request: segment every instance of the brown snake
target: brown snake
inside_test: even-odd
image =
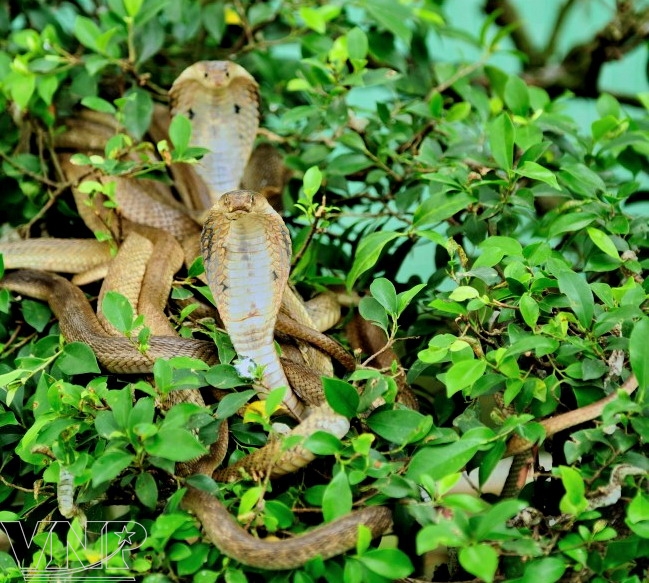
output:
[[[304,308],[287,287],[291,252],[290,238],[282,220],[261,196],[247,191],[227,192],[239,187],[253,144],[259,116],[257,84],[245,70],[232,63],[198,62],[180,75],[170,93],[174,113],[182,113],[194,121],[193,145],[208,146],[212,152],[195,168],[200,178],[188,177],[188,168],[173,168],[185,206],[193,210],[212,208],[203,228],[202,247],[207,278],[218,306],[219,313],[240,357],[247,356],[265,369],[256,386],[262,393],[286,385],[285,406],[296,418],[305,420],[294,429],[295,436],[323,428],[342,438],[349,428],[347,420],[335,414],[308,389],[298,397],[288,386],[304,377],[304,370],[314,366],[318,374],[332,374],[313,364],[323,358],[304,345],[298,345],[308,362],[304,368],[279,360],[274,343],[274,331],[278,314],[283,304],[304,325]],[[358,524],[365,524],[377,537],[389,528],[392,516],[387,508],[371,506],[289,540],[274,542],[256,539],[240,527],[217,498],[190,486],[183,503],[197,515],[211,541],[223,552],[241,562],[264,569],[287,569],[297,567],[317,556],[327,558],[346,551],[356,544]],[[106,369],[116,372],[148,372],[156,358],[188,354],[214,364],[216,360],[213,344],[205,341],[182,339],[162,331],[151,337],[149,351],[142,355],[127,337],[109,336],[79,289],[60,276],[24,269],[5,276],[0,286],[49,302],[66,339],[87,342]],[[157,228],[169,229],[176,239],[190,238],[196,245],[198,227],[191,217],[162,196],[153,202],[134,202],[125,180],[118,195],[125,219],[150,225],[127,227],[138,236],[151,239],[151,246],[168,245],[168,251],[153,253],[154,260],[163,261],[180,250],[177,242],[171,236],[155,234]],[[222,482],[239,478],[241,469],[257,478],[284,473],[303,466],[314,456],[299,446],[282,453],[279,440],[259,452],[245,467],[235,464],[214,474]],[[613,395],[585,408],[542,421],[548,435],[598,416]],[[99,203],[88,214],[87,222],[96,221],[95,229],[114,226]],[[533,444],[514,436],[508,444],[508,455],[527,451]],[[142,292],[133,292],[138,307],[148,302],[150,284],[144,283]],[[167,295],[146,312],[161,314]],[[106,262],[111,255],[104,244],[97,263]],[[631,376],[622,388],[630,393],[637,385]],[[28,266],[9,262],[9,266],[38,267],[44,261],[33,259]],[[124,242],[124,255],[134,256],[128,245],[146,246]],[[211,472],[210,462],[197,466],[193,469]],[[151,222],[140,218],[148,213],[155,215]],[[0,249],[9,256],[13,251],[5,245]],[[162,322],[155,329],[164,330],[168,323]],[[168,227],[169,215],[178,218]],[[89,267],[83,263],[72,271]],[[57,263],[52,270],[64,271]]]

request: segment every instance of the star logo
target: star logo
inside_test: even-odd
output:
[[[119,538],[119,546],[123,546],[126,544],[132,544],[131,537],[135,535],[135,532],[128,531],[125,524],[121,532],[117,532],[113,533]]]

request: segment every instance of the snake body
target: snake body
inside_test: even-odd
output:
[[[205,341],[184,339],[176,336],[154,336],[149,339],[149,348],[146,354],[141,353],[129,338],[109,335],[101,325],[82,291],[64,278],[47,272],[32,270],[20,270],[5,275],[2,281],[2,286],[15,292],[23,294],[48,302],[59,323],[63,335],[70,341],[80,341],[89,345],[102,365],[108,370],[118,373],[150,372],[156,358],[168,358],[172,355],[198,358],[212,364],[217,361],[213,343]]]

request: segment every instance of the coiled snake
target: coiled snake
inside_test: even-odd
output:
[[[288,378],[317,385],[319,374],[331,374],[331,366],[319,351],[298,343],[308,366],[316,369],[315,384],[302,365],[279,359],[274,343],[274,332],[282,306],[297,318],[302,326],[313,327],[305,307],[287,286],[292,245],[284,222],[263,197],[250,191],[237,191],[253,146],[259,118],[257,82],[242,68],[231,62],[199,62],[181,73],[170,92],[173,113],[187,115],[194,125],[193,145],[209,147],[211,151],[196,167],[197,178],[186,166],[172,168],[186,209],[200,211],[211,207],[202,231],[201,246],[208,281],[221,318],[237,352],[265,368],[256,386],[261,395],[279,387],[287,387],[283,405],[297,420],[304,420],[294,431],[294,436],[324,429],[342,438],[349,428],[348,420],[332,412],[317,389],[302,389],[299,396],[291,390]],[[211,343],[174,337],[166,320],[156,326],[147,354],[140,353],[127,338],[109,335],[95,316],[83,293],[66,279],[53,274],[25,269],[6,275],[0,286],[49,302],[67,339],[88,342],[105,368],[117,372],[143,372],[151,370],[155,358],[187,354],[213,364],[217,360]],[[392,522],[388,508],[370,506],[287,541],[275,542],[257,540],[240,527],[216,497],[190,486],[183,503],[196,514],[214,545],[240,562],[265,569],[286,569],[296,567],[317,556],[327,558],[354,548],[360,523],[368,526],[374,537],[383,534]],[[184,254],[189,261],[194,258],[198,244],[198,228],[189,215],[163,196],[144,204],[134,202],[127,179],[121,181],[118,197],[126,230],[148,243],[131,244],[131,248],[151,248],[143,263],[157,260],[164,275],[148,276],[170,282]],[[253,456],[246,470],[254,475],[280,474],[302,466],[314,456],[300,445],[282,453],[277,442]],[[37,243],[30,248],[8,245],[0,246],[8,267],[46,267],[60,271],[60,264],[43,264],[51,258],[33,257]],[[605,399],[583,415],[545,423],[549,434],[599,415]],[[126,267],[120,267],[119,258],[110,262],[114,277],[122,280],[133,267],[133,254],[124,242],[121,253],[126,256]],[[91,228],[109,223],[104,210],[96,206],[86,219]],[[133,297],[139,308],[143,309],[149,295],[146,283]],[[91,245],[98,264],[110,258],[106,247]],[[217,459],[187,467],[187,471],[210,471]],[[525,451],[531,444],[518,441],[510,443],[509,454]],[[236,465],[220,475],[226,481],[238,476]],[[170,217],[174,217],[171,234],[160,234],[159,228],[167,225]],[[80,177],[78,169],[64,161],[64,166],[71,177]],[[90,267],[85,259],[71,271],[80,271]],[[635,387],[634,378],[623,387],[630,393]],[[150,312],[160,315],[163,306],[158,303]],[[15,258],[26,250],[29,260]],[[159,293],[163,305],[167,296]]]

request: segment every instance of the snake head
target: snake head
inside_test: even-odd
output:
[[[219,207],[220,212],[233,217],[239,216],[244,213],[253,213],[259,215],[275,215],[276,213],[266,198],[261,194],[257,192],[248,190],[238,190],[225,193],[220,198],[215,208]]]
[[[199,61],[184,70],[179,77],[175,80],[171,90],[173,93],[174,87],[189,81],[201,84],[210,89],[226,87],[231,82],[242,75],[250,76],[242,67],[231,61]]]
[[[228,213],[243,212],[251,212],[260,205],[257,200],[260,196],[256,192],[243,190],[239,190],[235,191],[231,191],[222,195],[219,201],[222,207],[224,212]]]
[[[185,113],[192,103],[197,97],[209,95],[216,91],[222,91],[234,84],[240,84],[249,85],[255,92],[257,88],[257,83],[248,71],[236,63],[229,61],[199,61],[185,69],[174,82],[169,92],[172,108],[172,113]]]

